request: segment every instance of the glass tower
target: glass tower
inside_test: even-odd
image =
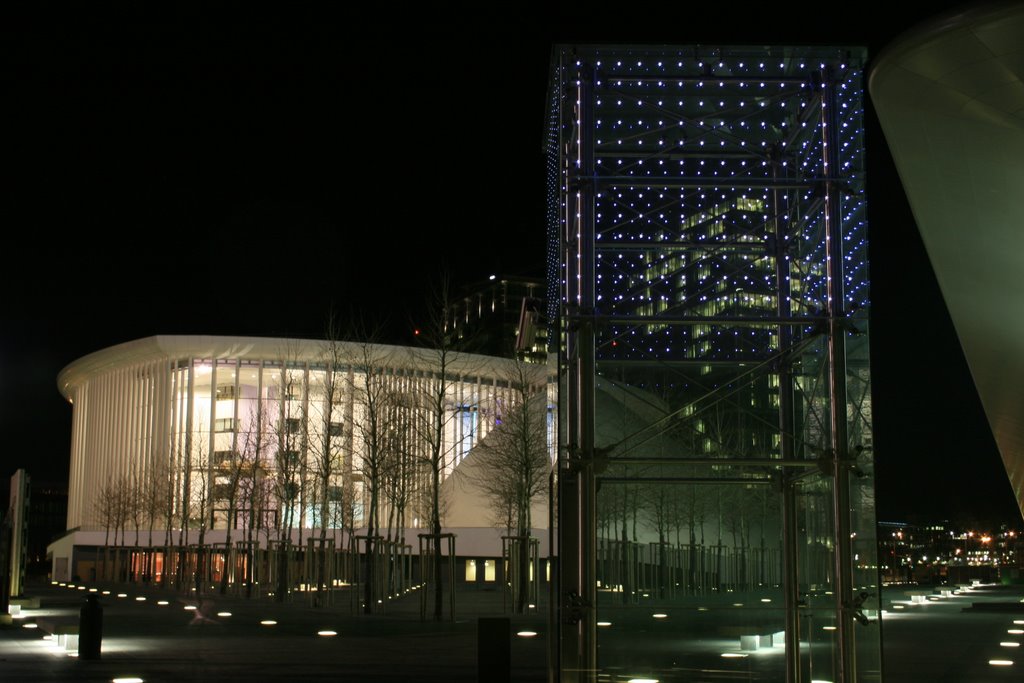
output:
[[[868,289],[862,95],[864,51],[859,48],[558,46],[552,62],[548,148],[552,319],[558,319],[560,389],[558,645],[556,663],[563,681],[693,680],[694,671],[718,671],[765,680],[853,682],[880,679],[868,338]]]

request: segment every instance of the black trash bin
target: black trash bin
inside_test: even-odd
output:
[[[511,679],[511,620],[506,617],[485,618],[481,616],[478,620],[478,683],[509,683]]]
[[[80,611],[79,638],[79,659],[100,659],[101,653],[102,629],[103,608],[99,603],[96,595],[90,594],[86,596],[86,601]]]

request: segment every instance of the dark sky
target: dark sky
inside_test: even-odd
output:
[[[6,205],[0,334],[0,477],[26,466],[37,478],[66,477],[71,411],[56,390],[55,375],[66,363],[102,347],[154,334],[321,335],[327,310],[388,312],[393,341],[402,342],[425,289],[446,269],[457,286],[495,272],[543,275],[545,182],[541,149],[550,46],[553,42],[861,44],[873,53],[924,17],[898,6],[879,16],[822,16],[820,3],[795,2],[764,15],[691,9],[692,3],[645,3],[643,17],[515,8],[493,18],[456,13],[404,15],[401,27],[383,12],[339,15],[230,12],[99,14],[46,4],[7,24],[3,112]],[[869,106],[867,136],[873,289],[872,342],[879,518],[1019,518],[1001,463],[882,136]]]

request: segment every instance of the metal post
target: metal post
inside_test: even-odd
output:
[[[833,486],[835,609],[837,620],[837,683],[853,683],[856,679],[856,662],[853,644],[852,568],[851,556],[849,471],[847,453],[847,417],[845,323],[842,251],[842,231],[839,201],[840,189],[835,181],[838,171],[835,100],[831,76],[827,71],[822,73],[821,100],[825,221],[828,335],[828,374],[830,395],[831,455]]]
[[[785,616],[786,683],[799,683],[801,679],[800,656],[800,603],[798,565],[799,554],[796,492],[792,474],[784,471],[781,477],[782,499],[783,585]],[[779,384],[779,407],[780,459],[788,462],[794,459],[794,422],[792,359],[788,354],[793,342],[793,328],[786,325],[779,325],[779,350],[787,352],[778,368]],[[773,190],[775,283],[777,294],[777,315],[781,319],[790,317],[792,313],[791,298],[791,277],[788,257],[788,225],[780,218],[783,214],[780,198],[780,190]],[[778,148],[772,156],[773,180],[777,180],[781,165],[778,156],[781,152]]]
[[[560,500],[561,616],[562,646],[560,667],[563,681],[570,683],[588,683],[596,678],[596,555],[595,551],[596,519],[593,428],[595,361],[593,318],[595,311],[594,263],[593,128],[591,121],[593,69],[568,55],[563,55],[562,70],[574,76],[564,92],[571,104],[563,113],[563,125],[573,131],[565,157],[566,198],[565,231],[565,257],[566,273],[563,308],[565,340],[563,361],[566,372],[567,451],[564,455],[562,472],[563,494]]]

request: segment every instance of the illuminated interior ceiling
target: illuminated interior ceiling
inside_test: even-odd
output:
[[[901,37],[880,54],[870,76],[869,88],[874,104],[1016,496],[1024,514],[1024,4],[981,6],[940,18]]]

